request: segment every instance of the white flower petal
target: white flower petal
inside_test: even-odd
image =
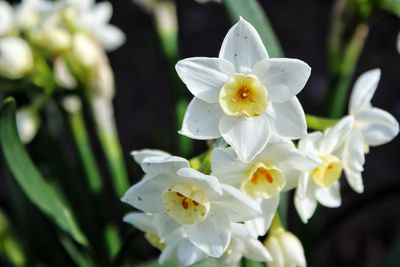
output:
[[[147,157],[159,156],[163,156],[165,157],[172,156],[168,153],[160,150],[150,149],[142,149],[144,150],[139,150],[133,151],[130,153],[133,157],[136,163],[140,164],[139,165],[143,163],[143,160]]]
[[[314,196],[314,192],[312,182],[309,177],[307,173],[303,173],[301,177],[300,176],[300,181],[295,193],[294,202],[297,211],[303,223],[307,223],[310,218],[311,218],[315,211],[317,206],[317,202]]]
[[[132,225],[136,228],[143,232],[151,232],[155,233],[157,232],[154,226],[153,225],[153,216],[149,214],[138,212],[130,212],[123,217],[123,221]]]
[[[255,117],[241,117],[223,116],[219,124],[219,128],[222,136],[228,144],[230,144],[237,154],[240,160],[244,162],[251,162],[257,154],[264,149],[268,141],[270,134],[270,128],[267,117],[263,114]]]
[[[179,224],[175,221],[169,216],[164,213],[156,213],[154,214],[153,215],[154,219],[153,219],[156,230],[156,232],[155,232],[159,237],[160,238],[160,242],[167,243],[167,241],[175,238],[178,236],[183,236],[183,230],[180,224]]]
[[[167,261],[170,259],[175,258],[177,248],[182,239],[175,239],[168,243],[167,245],[162,251],[159,258],[158,262],[161,266],[162,265]]]
[[[359,130],[361,130],[364,137],[365,143],[372,146],[376,146],[384,144],[391,141],[399,132],[399,125],[396,119],[392,115],[385,111],[381,109],[377,108],[370,108],[372,109],[367,109],[357,114],[356,119],[356,125]]]
[[[211,104],[200,99],[195,96],[190,103],[186,111],[183,121],[182,128],[179,132],[181,134],[191,138],[203,140],[213,139],[217,138],[221,136],[218,126],[221,118],[224,114],[219,104]]]
[[[230,148],[217,148],[212,151],[211,156],[211,174],[215,176],[223,183],[229,184],[235,186],[237,186],[241,181],[244,172],[247,170],[248,166],[240,161],[237,156],[233,149],[229,147]]]
[[[177,171],[182,168],[185,168],[190,166],[188,161],[185,159],[180,157],[172,156],[150,156],[152,157],[147,157],[143,159],[141,166],[144,172],[153,176],[161,174],[165,174],[176,175]]]
[[[262,210],[262,216],[258,218],[248,221],[245,223],[253,228],[259,236],[261,236],[265,235],[269,228],[271,224],[273,218],[278,208],[279,202],[279,194],[276,194],[276,195],[268,199],[264,199],[260,200],[260,206]]]
[[[298,146],[300,150],[307,154],[311,156],[315,156],[318,155],[320,146],[323,139],[323,134],[324,133],[316,131],[306,135],[299,140]]]
[[[218,208],[214,207],[210,211],[209,215],[205,221],[199,224],[193,225],[184,225],[185,230],[190,240],[194,244],[208,255],[212,257],[220,257],[224,253],[228,246],[231,239],[231,235],[230,222],[224,211]]]
[[[178,262],[179,262],[181,266],[189,266],[194,264],[206,258],[207,258],[207,254],[205,253],[194,245],[187,239],[184,239],[178,246],[177,250],[177,254]]]
[[[100,28],[102,29],[95,32],[96,36],[106,51],[112,51],[116,49],[126,42],[126,37],[123,31],[119,29],[119,28],[112,25],[106,25]]]
[[[207,191],[208,191],[212,190],[216,192],[220,195],[223,193],[221,186],[221,185],[216,177],[210,175],[206,175],[202,173],[191,168],[187,167],[188,168],[182,168],[177,171],[177,175],[185,179],[182,180],[186,180],[190,179],[191,181],[189,182],[193,183]]]
[[[328,188],[320,187],[316,187],[315,192],[315,196],[318,201],[324,206],[333,208],[335,207],[339,207],[341,204],[340,186],[339,182],[336,182],[335,184]]]
[[[239,222],[249,220],[261,216],[262,212],[258,203],[241,191],[231,186],[225,184],[221,184],[223,194],[218,200],[214,201],[214,204],[219,206],[225,213],[228,217],[231,222]]]
[[[269,108],[267,109],[267,113],[270,118],[271,129],[274,134],[279,135],[292,139],[297,139],[303,137],[307,132],[307,126],[304,112],[302,107],[300,103],[296,97],[291,98],[293,99],[283,103],[275,103],[271,102]]]
[[[236,68],[236,72],[245,73],[250,73],[253,67],[257,62],[262,60],[268,58],[268,54],[262,41],[256,29],[252,25],[242,18],[240,18],[239,22],[234,25],[228,32],[224,40],[220,50],[219,57],[227,60],[233,63]]]
[[[260,80],[266,88],[268,93],[268,97],[271,101],[280,103],[288,101],[299,93],[304,87],[311,73],[311,67],[302,61],[297,59],[281,58],[274,58],[272,59],[268,59],[258,62],[253,68],[253,72]]]
[[[361,75],[356,81],[351,93],[349,107],[349,113],[354,115],[366,107],[368,107],[378,85],[380,79],[381,73],[380,69],[375,69],[368,71]]]
[[[285,266],[285,256],[280,243],[279,239],[272,235],[273,236],[268,237],[266,242],[265,244],[267,249],[268,249],[272,256],[272,262],[268,262],[268,267],[281,267]]]
[[[143,180],[129,188],[128,190],[122,198],[121,201],[131,205],[136,208],[146,212],[152,213],[159,212],[165,212],[162,203],[162,194],[164,190],[172,183],[168,176],[162,175],[159,176],[151,177]]]
[[[219,99],[219,94],[221,89],[224,85],[235,72],[234,67],[231,62],[217,58],[196,57],[180,60],[176,65],[176,70],[180,78],[186,85],[191,93],[204,101],[211,103],[217,103]]]
[[[244,254],[243,256],[252,260],[262,262],[271,261],[272,257],[268,250],[266,248],[259,240],[255,239],[249,239],[245,241],[245,249]]]
[[[0,38],[0,75],[10,79],[17,79],[22,77],[26,74],[32,69],[33,65],[33,57],[31,49],[28,43],[23,39],[18,37],[10,36]]]
[[[345,146],[343,154],[343,162],[345,169],[349,169],[355,172],[359,172],[363,171],[363,166],[365,162],[364,145],[364,139],[360,131],[356,130],[351,133],[351,134],[345,144]]]
[[[345,167],[344,171],[346,178],[347,181],[350,186],[355,192],[359,193],[363,193],[364,189],[364,186],[362,177],[361,172],[351,171],[353,170],[347,169]]]
[[[299,239],[293,234],[289,232],[286,232],[280,236],[280,243],[284,251],[284,253],[286,257],[287,263],[290,263],[289,267],[290,266],[306,267],[306,262],[303,247]]]
[[[92,11],[91,9],[91,14],[95,23],[101,24],[105,24],[110,21],[113,12],[113,8],[110,2],[100,2],[93,6]]]
[[[0,24],[0,36],[7,33],[11,29],[13,22],[14,17],[13,13],[13,9],[11,5],[6,1],[0,1],[0,19],[1,17]]]
[[[327,129],[324,133],[324,137],[321,143],[320,152],[323,154],[330,154],[341,146],[347,139],[351,133],[353,125],[353,121],[354,121],[352,116],[346,116],[340,120],[332,127]]]

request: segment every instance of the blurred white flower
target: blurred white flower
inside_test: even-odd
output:
[[[23,39],[16,37],[9,36],[11,37],[4,37],[0,38],[0,75],[10,79],[17,79],[22,77],[26,74],[32,69],[33,65],[33,58],[32,53],[30,47],[27,42]]]
[[[203,174],[189,167],[189,162],[183,158],[170,156],[150,156],[143,159],[141,166],[146,174],[142,180],[128,190],[121,200],[145,212],[155,214],[167,214],[170,221],[165,221],[164,229],[170,229],[175,225],[180,226],[191,242],[209,256],[220,257],[228,247],[231,237],[231,222],[239,222],[249,220],[260,216],[261,211],[255,202],[234,187],[220,183],[216,177]]]
[[[308,172],[315,168],[319,162],[318,158],[314,158],[307,157],[297,150],[292,142],[289,140],[267,145],[251,162],[247,163],[241,162],[232,148],[218,148],[213,151],[211,155],[211,174],[217,177],[223,183],[229,184],[238,188],[257,201],[263,212],[263,216],[250,222],[260,236],[265,235],[278,206],[279,200],[279,193],[283,191],[287,191],[297,186],[298,182],[298,171]]]
[[[1,0],[0,1],[0,19],[1,17],[0,24],[0,36],[4,35],[11,31],[14,25],[13,26],[14,20],[14,12],[12,7],[8,2]]]
[[[297,59],[279,58],[270,58],[255,28],[242,18],[232,27],[225,38],[220,51],[219,58],[190,58],[179,61],[175,67],[179,76],[194,96],[186,112],[180,133],[189,137],[197,139],[215,139],[222,136],[228,144],[232,146],[241,161],[249,162],[259,153],[263,150],[272,135],[294,139],[299,138],[306,134],[306,125],[304,112],[296,96],[302,90],[308,79],[311,69],[307,64]]]
[[[40,125],[40,118],[37,113],[30,108],[29,107],[27,108],[23,108],[18,110],[16,114],[16,121],[18,133],[21,140],[24,144],[31,142],[36,135]]]
[[[344,168],[347,169],[350,164],[346,161],[353,161],[358,159],[357,156],[352,154],[350,157],[341,157],[343,146],[349,137],[352,131],[353,119],[350,115],[341,120],[331,128],[328,128],[324,133],[318,132],[314,132],[302,138],[299,142],[299,150],[312,157],[319,157],[321,163],[310,172],[301,172],[299,183],[297,187],[294,200],[297,212],[305,224],[315,211],[318,202],[327,207],[337,207],[341,205],[340,188],[339,179]],[[364,158],[361,159],[363,165]]]
[[[277,228],[270,232],[264,244],[271,254],[272,258],[272,261],[267,263],[269,267],[306,267],[306,261],[303,247],[299,239],[292,233],[282,228]]]
[[[232,226],[232,238],[227,250],[224,253],[218,260],[219,266],[234,266],[244,257],[250,259],[254,261],[263,262],[269,262],[273,260],[269,252],[266,248],[258,239],[257,233],[253,232],[251,227],[245,224],[233,223]]]

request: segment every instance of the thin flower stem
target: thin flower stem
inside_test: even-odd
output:
[[[308,128],[322,131],[334,125],[337,121],[338,120],[320,117],[312,115],[306,114],[306,120]]]
[[[114,127],[111,131],[106,131],[100,126],[102,125],[97,124],[96,130],[102,147],[105,153],[109,168],[111,173],[113,186],[116,194],[121,197],[125,193],[129,186],[129,182],[127,173],[124,162],[124,158],[118,137]]]
[[[83,165],[84,171],[88,180],[89,185],[92,192],[97,193],[102,189],[103,185],[101,177],[94,157],[91,148],[88,136],[81,109],[68,114],[68,118],[74,140],[81,160]]]

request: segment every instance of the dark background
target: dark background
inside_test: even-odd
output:
[[[337,209],[320,207],[307,226],[302,224],[290,200],[289,229],[299,236],[305,247],[308,266],[378,266],[382,259],[400,239],[400,165],[399,157],[400,141],[397,137],[391,143],[372,149],[367,156],[364,174],[365,193],[359,195],[352,191],[344,181],[342,187],[343,205]],[[131,150],[146,148],[156,148],[173,152],[177,149],[172,144],[171,140],[177,137],[177,129],[173,129],[172,98],[171,93],[172,83],[168,71],[168,63],[163,55],[151,17],[129,0],[113,0],[114,12],[112,22],[126,32],[127,42],[119,49],[109,54],[111,63],[115,73],[117,89],[115,101],[115,113],[120,137],[132,183],[140,179],[140,171],[128,154]],[[323,110],[322,101],[327,85],[327,68],[326,43],[331,9],[334,1],[310,0],[260,0],[276,32],[286,56],[303,60],[312,67],[312,73],[305,89],[298,95],[306,113],[322,115]],[[379,12],[373,16],[368,38],[356,71],[356,77],[365,71],[377,67],[382,69],[382,78],[372,104],[388,111],[400,121],[400,77],[399,68],[400,56],[396,49],[396,38],[400,29],[398,18],[385,12]],[[224,36],[232,24],[229,19],[223,5],[211,3],[202,6],[193,0],[178,0],[180,57],[206,56],[217,57]],[[7,207],[8,192],[0,189],[0,201]],[[204,142],[196,141],[196,153],[200,153],[205,147]],[[30,149],[34,150],[36,144],[32,144]],[[190,100],[190,94],[185,92]]]

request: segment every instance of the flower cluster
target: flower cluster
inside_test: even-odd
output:
[[[16,6],[12,6],[4,0],[0,0],[0,81],[5,80],[13,82],[23,79],[43,89],[45,94],[50,95],[56,90],[83,88],[90,99],[95,110],[104,109],[110,109],[109,104],[103,104],[110,102],[114,95],[114,78],[105,51],[112,51],[121,45],[125,40],[125,36],[121,30],[109,23],[112,13],[112,5],[108,2],[97,3],[93,0],[60,0],[56,1],[36,0],[24,0]],[[19,129],[20,135],[24,141],[29,142],[36,133],[39,121],[36,108],[23,108],[23,114],[19,116]]]
[[[370,102],[380,78],[380,70],[372,70],[361,76],[356,83],[350,101],[349,115],[343,118],[323,132],[307,133],[305,114],[296,96],[304,88],[312,69],[305,63],[297,59],[281,58],[270,58],[255,28],[242,18],[229,31],[223,42],[218,58],[190,58],[179,61],[175,67],[179,76],[194,96],[186,112],[180,133],[194,139],[217,141],[206,154],[199,156],[200,164],[156,150],[145,150],[133,152],[133,156],[145,173],[143,179],[128,190],[121,200],[142,211],[128,214],[123,220],[145,232],[150,243],[161,250],[160,263],[175,257],[181,265],[188,266],[207,258],[213,258],[223,265],[235,264],[243,257],[258,261],[267,261],[272,266],[306,266],[303,248],[297,237],[283,228],[277,215],[280,193],[295,189],[295,205],[301,219],[305,222],[312,216],[318,202],[327,207],[336,207],[340,205],[339,180],[343,171],[351,187],[361,194],[363,187],[361,174],[368,147],[386,143],[395,137],[399,130],[397,121],[385,111],[372,107]],[[265,246],[258,239],[266,235]]]

